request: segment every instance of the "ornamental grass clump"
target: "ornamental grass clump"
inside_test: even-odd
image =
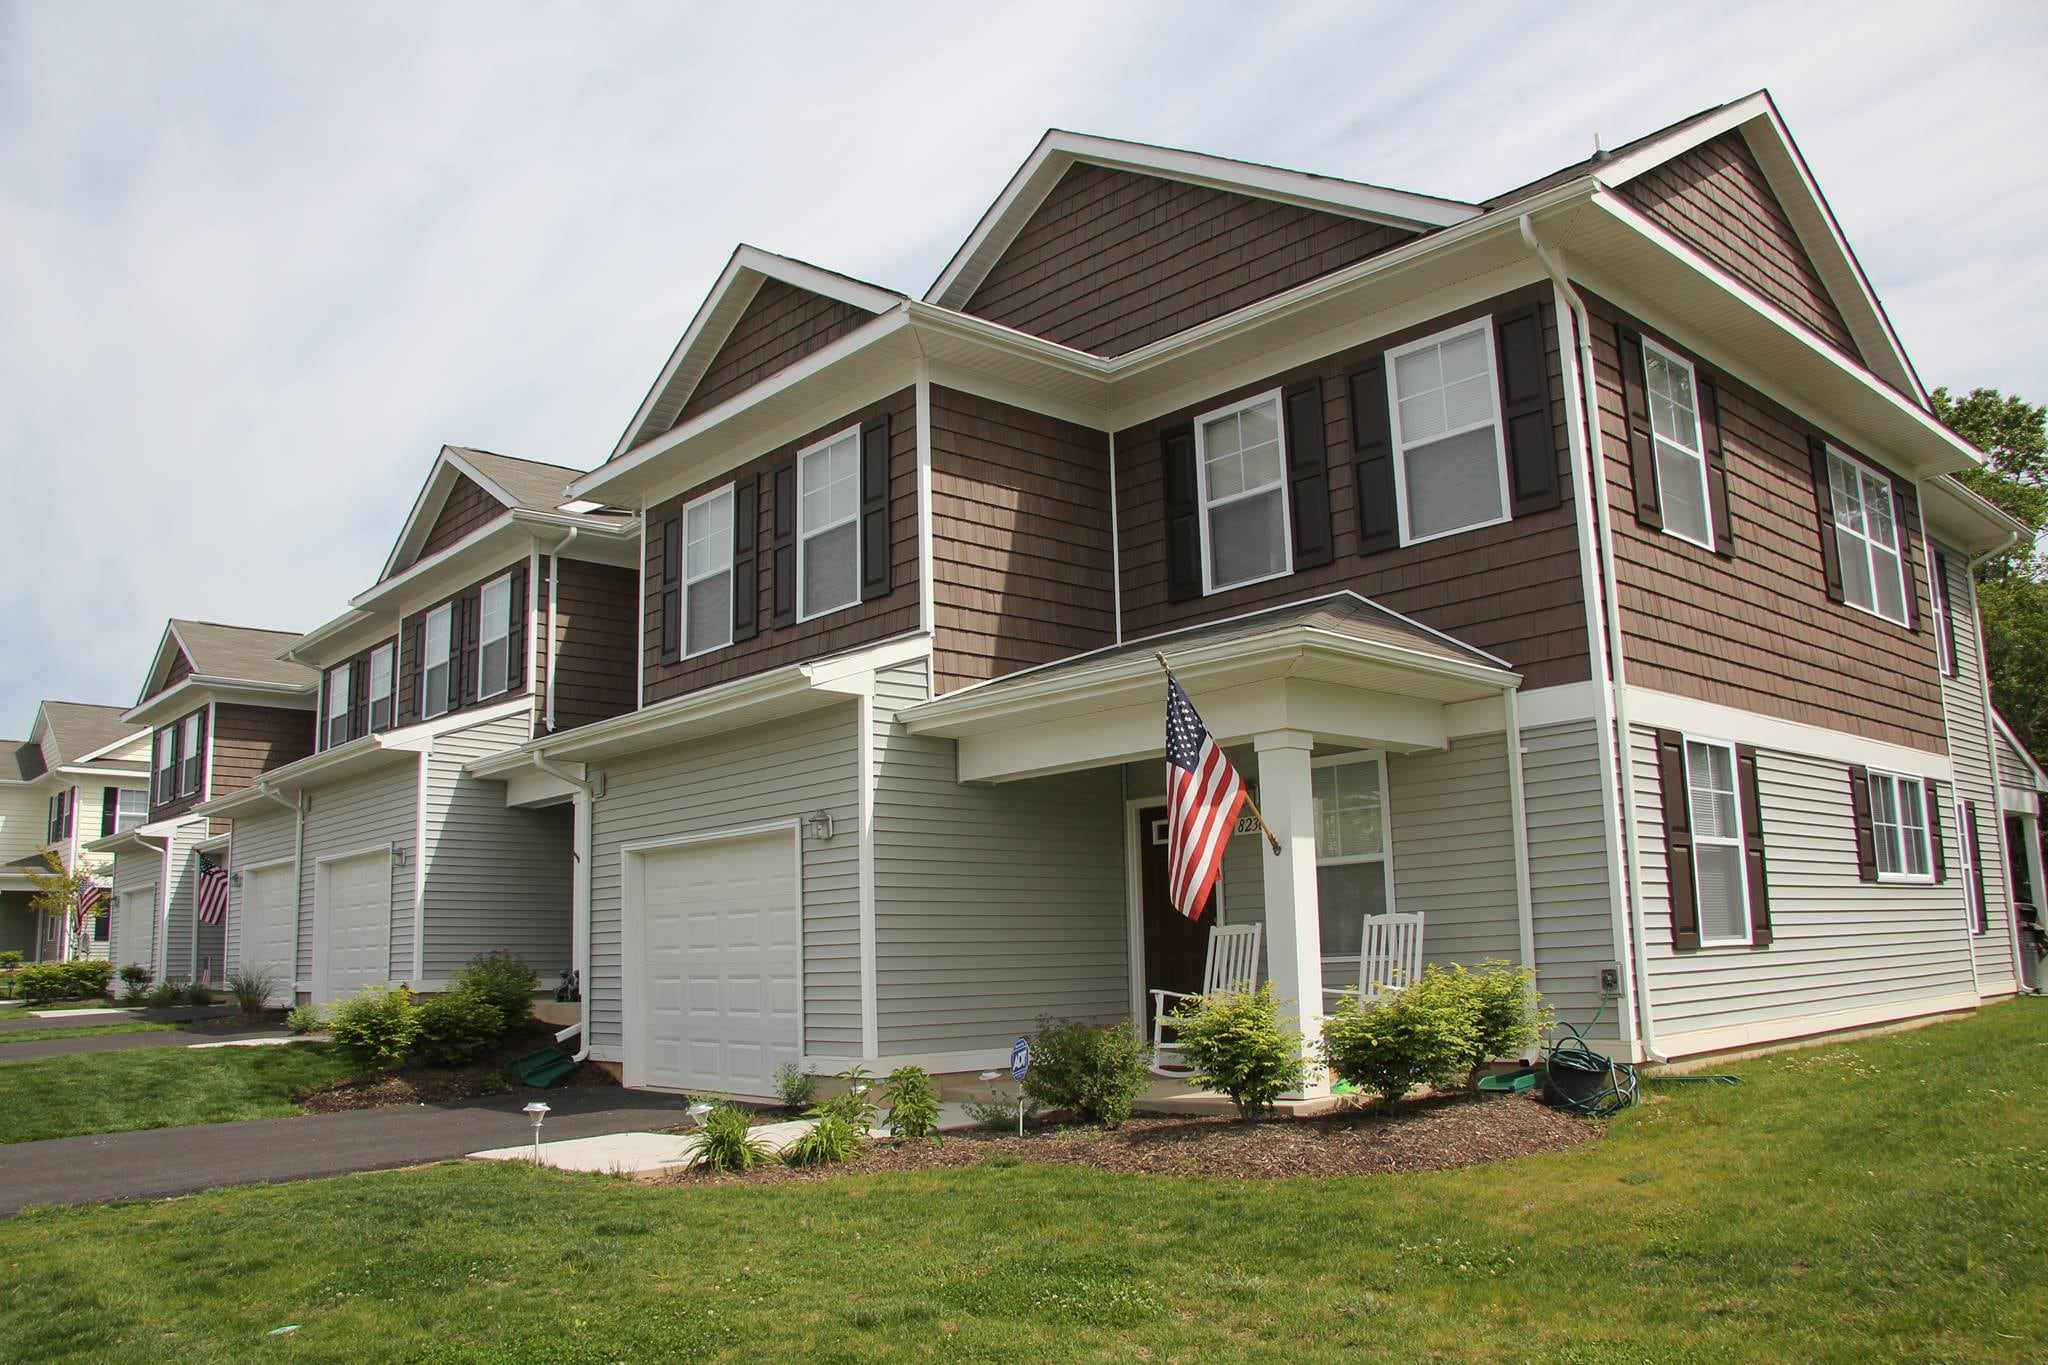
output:
[[[1269,982],[1254,990],[1221,992],[1182,999],[1172,1015],[1175,1037],[1198,1085],[1228,1095],[1242,1118],[1258,1118],[1271,1112],[1276,1097],[1305,1084],[1306,1070],[1300,1031],[1280,1014]]]
[[[1041,1018],[1032,1046],[1032,1064],[1023,1081],[1024,1094],[1047,1107],[1068,1110],[1106,1129],[1113,1130],[1130,1116],[1136,1100],[1149,1082],[1149,1049],[1127,1022],[1106,1026]]]
[[[1433,965],[1413,984],[1370,1000],[1352,999],[1325,1020],[1318,1049],[1335,1076],[1379,1097],[1388,1109],[1420,1085],[1446,1086],[1460,1079],[1478,1045],[1478,1029],[1466,990]]]
[[[244,1016],[254,1016],[262,1013],[278,989],[278,978],[274,972],[263,968],[246,968],[241,971],[228,974],[225,983],[229,994],[236,1004],[238,1013]]]
[[[859,1154],[862,1135],[843,1114],[813,1110],[812,1126],[784,1149],[783,1158],[787,1164],[796,1167],[813,1167],[844,1164]]]
[[[698,1133],[699,1143],[690,1163],[690,1169],[720,1173],[749,1171],[767,1163],[772,1157],[765,1143],[753,1134],[750,1115],[744,1110],[728,1102],[719,1102],[704,1116]]]

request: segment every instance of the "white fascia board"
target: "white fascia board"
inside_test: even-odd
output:
[[[1628,690],[1628,713],[1632,725],[1640,729],[1665,729],[1812,758],[1876,768],[1941,781],[1954,781],[1953,763],[1946,753],[1918,749],[1737,708],[1632,686]]]
[[[1953,477],[1944,476],[1924,481],[1922,507],[1930,533],[1945,544],[1974,553],[1995,551],[2013,538],[2030,534],[2031,529]]]
[[[450,448],[444,444],[440,448],[402,525],[401,530],[379,572],[380,580],[391,575],[399,559],[413,539],[431,506],[438,511],[454,481],[449,469]],[[500,494],[500,500],[509,507],[513,500]]]
[[[67,764],[55,769],[56,773],[89,779],[147,779],[150,775],[147,769],[105,768],[92,768],[77,764]]]
[[[150,698],[152,684],[166,661],[166,650],[174,646],[186,654],[189,662],[190,655],[176,631],[174,622],[168,620],[152,656],[136,705],[140,706]]]
[[[277,652],[275,657],[317,669],[324,667],[329,658],[328,645],[340,645],[339,653],[352,653],[360,632],[374,628],[380,619],[376,613],[350,608],[337,617],[310,630]]]
[[[317,679],[298,684],[275,683],[192,674],[124,714],[122,720],[132,724],[152,726],[206,701],[219,700],[242,704],[298,709],[314,709],[317,705]]]
[[[147,739],[147,735],[139,728],[136,732],[81,755],[72,761],[75,764],[86,764],[102,758],[109,754]]]
[[[380,605],[452,563],[467,561],[515,526],[514,515],[509,509],[462,541],[415,563],[402,572],[384,579],[350,599],[350,605],[360,609]]]
[[[2024,745],[2020,743],[2002,714],[1994,708],[1991,713],[1993,723],[1998,732],[2023,759],[2028,770],[2031,784],[2036,791],[2048,792],[2048,772],[2044,772]]]

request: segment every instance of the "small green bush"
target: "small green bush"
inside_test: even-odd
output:
[[[1461,992],[1472,1019],[1474,1035],[1472,1045],[1464,1060],[1468,1089],[1476,1085],[1479,1068],[1489,1062],[1517,1057],[1538,1043],[1554,1023],[1554,1010],[1542,1001],[1534,986],[1534,969],[1491,958],[1469,973],[1461,964],[1453,965],[1448,974],[1455,990]]]
[[[780,1103],[787,1108],[797,1110],[808,1108],[814,1100],[818,1081],[816,1076],[806,1072],[794,1062],[786,1062],[775,1069],[773,1080]]]
[[[184,994],[184,983],[176,979],[166,979],[152,988],[146,993],[145,1002],[149,1008],[169,1008],[181,1002]]]
[[[508,952],[495,952],[475,957],[456,973],[451,984],[451,992],[475,996],[497,1007],[502,1019],[501,1030],[507,1033],[523,1031],[530,1019],[533,993],[538,984],[538,976],[522,957]]]
[[[203,982],[193,981],[184,986],[183,1003],[193,1007],[207,1007],[216,1003],[212,988]]]
[[[727,1102],[719,1102],[705,1115],[699,1130],[700,1142],[691,1162],[691,1168],[719,1172],[747,1171],[762,1165],[772,1158],[764,1142],[753,1134],[750,1116],[746,1111]]]
[[[15,988],[26,1001],[36,1003],[89,998],[105,994],[112,969],[108,961],[89,960],[31,964],[15,971]]]
[[[889,1108],[888,1129],[898,1139],[938,1139],[939,1101],[936,1087],[928,1073],[915,1065],[906,1065],[893,1070],[884,1081],[884,1094]]]
[[[317,1031],[322,1025],[321,1013],[318,1007],[310,1003],[294,1004],[287,1013],[286,1023],[291,1032],[296,1035],[303,1035]]]
[[[15,950],[0,950],[0,971],[10,970],[21,967],[24,961],[22,952]]]
[[[125,986],[146,988],[153,979],[153,973],[150,968],[130,962],[119,969],[118,978]]]
[[[1447,974],[1432,966],[1412,985],[1371,1000],[1352,999],[1324,1021],[1319,1052],[1334,1075],[1380,1097],[1389,1109],[1418,1085],[1446,1086],[1461,1075],[1477,1046],[1478,1030],[1467,993]]]
[[[1110,1130],[1128,1118],[1138,1097],[1148,1083],[1149,1048],[1127,1023],[1103,1026],[1043,1019],[1032,1045],[1032,1064],[1022,1084],[1025,1094],[1051,1108],[1069,1110]]]
[[[334,1008],[329,1030],[337,1046],[354,1062],[381,1071],[399,1066],[419,1037],[419,1010],[408,989],[366,985],[359,993]]]
[[[142,1008],[148,1003],[149,989],[141,983],[128,983],[122,987],[118,997],[118,1004],[130,1008]]]
[[[254,1016],[262,1013],[278,989],[278,978],[275,972],[262,968],[246,969],[227,975],[225,985],[241,1016]]]
[[[1019,1106],[1024,1110],[1024,1122],[1029,1123],[1041,1110],[1041,1106],[1027,1096],[992,1093],[985,1099],[970,1096],[961,1102],[970,1118],[980,1127],[993,1130],[1015,1132],[1019,1129]]]
[[[835,1112],[813,1111],[813,1126],[789,1145],[783,1153],[784,1160],[791,1166],[808,1167],[843,1164],[857,1155],[860,1149],[861,1134],[844,1115]]]
[[[482,1055],[503,1032],[503,1014],[497,1005],[477,995],[461,991],[427,997],[418,1004],[416,1014],[418,1035],[412,1051],[415,1060],[436,1065],[458,1065]]]
[[[1302,1087],[1307,1076],[1300,1031],[1280,1016],[1269,982],[1252,991],[1233,991],[1183,998],[1171,1019],[1196,1084],[1228,1095],[1244,1119],[1269,1114],[1278,1095]]]
[[[839,1076],[846,1086],[841,1091],[817,1103],[811,1112],[813,1116],[820,1114],[834,1114],[843,1118],[859,1133],[867,1133],[873,1128],[877,1115],[870,1076],[865,1067],[855,1066]]]

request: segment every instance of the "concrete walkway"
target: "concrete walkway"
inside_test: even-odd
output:
[[[281,1029],[229,1032],[166,1031],[125,1033],[82,1032],[74,1037],[9,1043],[0,1034],[0,1065],[66,1055],[123,1051],[144,1048],[181,1047],[189,1048],[256,1039],[285,1041],[288,1037]]]
[[[520,1111],[534,1091],[446,1105],[397,1107],[0,1145],[0,1217],[38,1203],[78,1204],[108,1200],[162,1198],[226,1186],[278,1182],[428,1164],[531,1135],[530,1123]],[[572,1138],[681,1125],[686,1102],[680,1098],[605,1087],[586,1087],[546,1092],[550,1137]]]

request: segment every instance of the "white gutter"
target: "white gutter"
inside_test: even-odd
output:
[[[557,615],[558,592],[561,569],[562,552],[579,536],[582,527],[571,527],[566,536],[550,551],[549,594],[547,618],[547,673],[545,707],[545,728],[551,734],[556,728],[556,681],[558,650]]]
[[[581,1063],[590,1051],[590,958],[594,804],[596,783],[587,777],[578,778],[537,751],[530,756],[534,767],[576,788],[573,817],[572,922],[572,965],[582,1006],[578,1023],[555,1034],[557,1042],[565,1041],[574,1031],[580,1041],[572,1060]]]

